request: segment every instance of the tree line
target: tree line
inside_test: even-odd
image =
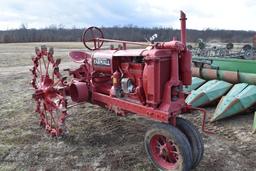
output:
[[[84,30],[84,29],[73,28],[71,29],[52,27],[41,29],[28,29],[25,27],[20,27],[22,28],[12,30],[0,31],[0,43],[30,42],[62,42],[71,41],[77,42],[81,41],[81,36]],[[158,37],[157,37],[156,41],[167,41],[175,37],[179,40],[180,34],[180,30],[171,28],[164,28],[160,27],[150,28],[140,28],[133,25],[120,27],[119,26],[107,27],[101,27],[105,38],[119,39],[123,40],[138,41],[144,41],[157,32]],[[212,42],[212,41],[228,43],[229,42],[235,42],[239,43],[252,42],[252,36],[256,35],[256,31],[228,30],[213,30],[211,29],[201,30],[187,29],[187,38],[188,42],[196,42],[200,38],[207,42]]]

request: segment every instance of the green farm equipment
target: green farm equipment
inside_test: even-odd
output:
[[[214,102],[218,102],[216,109],[210,121],[215,121],[241,113],[250,109],[255,109],[256,99],[256,60],[248,60],[239,58],[224,57],[195,56],[193,56],[192,60],[193,64],[192,71],[193,78],[192,81],[192,85],[184,88],[185,91],[189,93],[186,99],[186,102],[194,107],[204,106]],[[256,128],[256,121],[254,121],[254,131]]]

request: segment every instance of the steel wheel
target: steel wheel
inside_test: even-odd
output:
[[[156,168],[161,169],[159,170],[185,171],[189,170],[191,166],[192,160],[192,155],[191,148],[188,141],[183,133],[176,128],[170,125],[158,123],[153,126],[147,131],[144,142],[145,144],[146,151],[150,160]]]
[[[32,85],[35,90],[33,97],[36,102],[36,112],[39,113],[40,119],[40,125],[46,129],[49,134],[53,136],[57,136],[62,135],[65,131],[65,127],[64,122],[67,115],[67,101],[65,97],[65,87],[64,80],[59,72],[58,66],[60,63],[60,59],[54,60],[53,57],[53,49],[47,50],[46,46],[42,46],[40,51],[37,47],[36,50],[36,55],[33,59],[34,66],[31,71],[33,75],[33,78],[31,82]]]

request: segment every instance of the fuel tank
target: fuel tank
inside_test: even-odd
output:
[[[97,72],[109,73],[113,73],[114,72],[113,70],[113,66],[112,68],[113,64],[112,61],[113,55],[116,50],[103,50],[99,51],[95,51],[92,55],[92,62],[93,70]]]

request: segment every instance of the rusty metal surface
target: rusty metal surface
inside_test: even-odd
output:
[[[203,79],[209,80],[216,79],[223,80],[232,83],[241,83],[256,84],[256,74],[252,73],[247,73],[235,71],[229,71],[213,69],[206,68],[202,68],[192,67],[192,76],[199,77]]]

